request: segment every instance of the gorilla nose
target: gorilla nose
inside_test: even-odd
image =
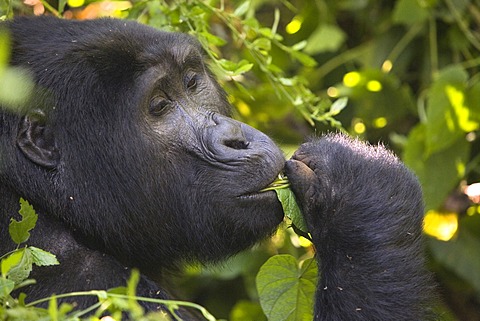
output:
[[[243,124],[230,118],[229,118],[216,114],[212,117],[216,125],[213,132],[213,137],[214,141],[227,147],[232,149],[239,150],[244,150],[249,148],[249,142],[246,137],[244,130],[242,127]],[[218,136],[216,140],[214,136]]]
[[[268,136],[244,123],[235,120],[219,114],[212,114],[211,121],[214,125],[206,128],[202,138],[204,147],[207,153],[216,161],[224,163],[232,163],[241,162],[247,159],[254,162],[267,158],[272,159],[273,163],[284,162],[283,155],[275,144]]]

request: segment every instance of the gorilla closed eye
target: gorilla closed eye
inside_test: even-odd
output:
[[[149,111],[150,114],[154,116],[160,116],[164,112],[166,108],[170,103],[170,101],[160,96],[156,96],[158,97],[153,97],[150,102]]]
[[[197,81],[199,77],[197,74],[194,74],[194,75],[187,77],[186,82],[186,88],[190,90],[192,90],[196,88],[197,86]]]

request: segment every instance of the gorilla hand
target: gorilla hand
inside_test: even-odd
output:
[[[316,249],[321,275],[316,294],[315,320],[415,320],[424,319],[424,304],[430,293],[428,285],[429,278],[424,268],[421,237],[422,232],[423,207],[420,187],[414,175],[391,153],[381,146],[373,146],[339,135],[331,135],[302,145],[286,165],[285,171],[305,218]]]

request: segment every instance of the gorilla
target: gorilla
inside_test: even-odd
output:
[[[85,21],[70,21],[49,17],[19,17],[0,26],[10,33],[12,41],[11,65],[27,69],[35,81],[35,92],[25,105],[16,111],[0,105],[0,254],[15,248],[8,235],[9,220],[18,210],[19,197],[29,200],[40,215],[28,243],[54,253],[62,264],[34,269],[32,277],[38,282],[24,289],[28,301],[64,292],[107,288],[125,285],[132,267],[141,270],[138,295],[164,299],[171,298],[166,274],[189,262],[216,262],[247,248],[272,234],[283,219],[283,212],[274,191],[262,192],[282,170],[286,173],[306,219],[317,253],[321,274],[315,301],[315,320],[418,320],[427,318],[430,282],[422,254],[422,197],[418,181],[386,148],[371,146],[341,135],[330,135],[305,143],[287,163],[280,150],[268,136],[231,118],[231,108],[224,93],[207,68],[200,45],[188,35],[162,32],[131,21],[108,19]],[[87,298],[78,298],[76,302],[80,308],[90,304]],[[198,319],[186,311],[180,311],[185,321]],[[152,310],[160,307],[146,303],[145,307]]]

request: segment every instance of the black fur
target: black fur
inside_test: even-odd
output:
[[[229,118],[230,108],[223,92],[205,67],[198,43],[186,35],[161,32],[134,22],[108,19],[81,22],[40,17],[18,19],[2,24],[10,30],[13,42],[11,64],[29,70],[36,84],[35,96],[15,113],[4,107],[0,110],[0,254],[15,248],[7,233],[9,218],[17,212],[19,197],[29,200],[39,213],[39,220],[28,243],[55,253],[61,265],[34,269],[33,276],[39,283],[26,289],[29,300],[64,292],[108,288],[124,285],[133,266],[143,273],[137,293],[142,296],[169,298],[162,273],[189,261],[216,261],[237,253],[272,233],[284,217],[274,192],[257,193],[274,179],[284,166],[282,154],[268,137],[250,127]],[[322,278],[317,293],[316,320],[417,320],[423,317],[425,297],[428,293],[421,249],[422,205],[419,184],[397,159],[382,148],[374,148],[341,136],[331,136],[303,145],[287,165],[286,171],[307,218],[320,259]],[[82,308],[91,302],[80,297],[77,302]],[[185,320],[195,319],[184,314]]]

